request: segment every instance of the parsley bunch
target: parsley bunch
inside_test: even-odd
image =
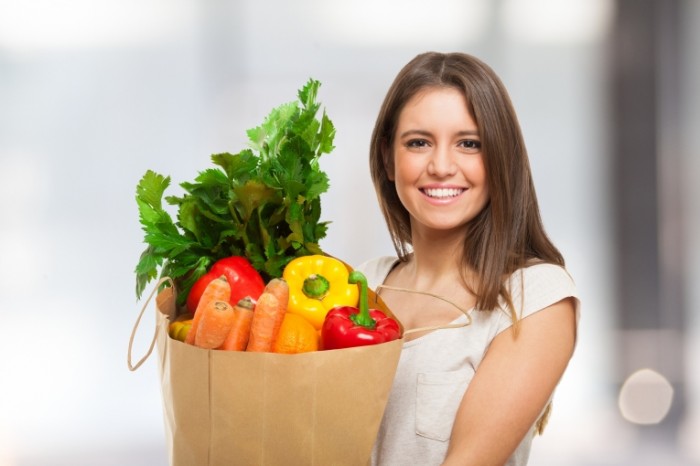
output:
[[[159,276],[169,276],[178,282],[178,301],[182,304],[194,282],[218,259],[234,255],[245,255],[266,280],[281,276],[285,265],[295,257],[322,253],[318,242],[325,237],[328,222],[320,222],[321,208],[320,197],[329,187],[328,176],[319,168],[319,156],[332,152],[335,127],[324,111],[320,119],[316,117],[321,105],[315,100],[321,82],[311,79],[298,92],[298,100],[274,108],[260,126],[247,131],[250,146],[236,154],[222,153],[210,156],[215,166],[200,172],[193,182],[182,182],[185,195],[163,197],[171,178],[148,170],[137,185],[136,198],[146,246],[136,267],[136,295],[140,298],[147,284]],[[176,223],[163,206],[163,199],[178,210]]]

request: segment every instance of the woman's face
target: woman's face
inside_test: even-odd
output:
[[[419,92],[407,102],[399,116],[393,147],[393,168],[390,159],[388,165],[389,177],[395,184],[398,196],[410,214],[412,230],[416,234],[420,229],[445,232],[460,229],[478,215],[488,202],[489,195],[477,126],[468,110],[466,99],[461,92],[453,88],[431,87]]]

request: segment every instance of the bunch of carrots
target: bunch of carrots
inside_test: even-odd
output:
[[[263,292],[255,302],[247,296],[234,305],[229,304],[231,289],[226,277],[222,276],[211,281],[204,291],[192,319],[191,326],[184,339],[185,343],[208,349],[216,349],[234,351],[265,352],[273,352],[275,342],[287,310],[289,295],[289,287],[284,279],[272,279],[267,283]]]

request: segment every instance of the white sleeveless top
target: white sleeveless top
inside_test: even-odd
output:
[[[510,315],[504,310],[478,311],[471,309],[472,324],[465,327],[441,329],[404,343],[397,370],[372,455],[372,465],[415,465],[428,466],[441,464],[445,457],[457,408],[472,378],[494,337],[512,325]],[[550,264],[538,264],[520,270],[511,276],[510,287],[513,302],[520,318],[524,318],[565,298],[573,296],[576,300],[576,320],[578,324],[579,304],[574,281],[563,267]],[[355,267],[366,275],[370,288],[374,289],[384,281],[397,259],[393,257],[379,257]],[[534,424],[505,465],[509,466],[525,466],[528,460],[531,443],[535,430]],[[461,316],[452,323],[466,322],[466,316]]]

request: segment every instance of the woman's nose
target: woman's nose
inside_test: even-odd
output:
[[[452,176],[456,174],[457,168],[453,155],[448,148],[442,148],[438,147],[432,152],[427,168],[429,174],[441,177],[448,176]]]

